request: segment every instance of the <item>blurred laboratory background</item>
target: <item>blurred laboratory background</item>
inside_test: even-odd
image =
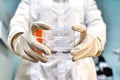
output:
[[[96,70],[98,74],[98,80],[120,80],[120,14],[120,0],[96,0],[97,4],[98,4],[98,8],[102,11],[102,15],[105,22],[107,26],[107,44],[106,42],[105,48],[103,52],[101,57],[95,58],[96,66]],[[21,0],[0,0],[0,80],[14,80],[14,78],[16,74],[19,64],[19,63],[21,59],[19,56],[14,55],[14,53],[10,52],[8,48],[7,39],[9,26],[9,22],[11,18],[14,14],[17,7],[20,1]],[[104,78],[107,77],[109,78]]]

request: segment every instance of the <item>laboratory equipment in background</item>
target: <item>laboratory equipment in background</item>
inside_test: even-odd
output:
[[[113,49],[113,52],[114,54],[119,56],[119,61],[120,59],[120,48],[116,48],[118,49]]]

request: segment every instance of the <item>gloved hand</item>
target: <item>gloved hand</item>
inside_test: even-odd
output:
[[[78,61],[76,60],[82,59],[88,57],[93,57],[97,55],[101,50],[101,46],[100,41],[95,35],[91,34],[87,31],[87,28],[83,25],[76,26],[78,25],[74,26],[72,26],[72,29],[75,31],[80,32],[81,36],[79,37],[81,37],[79,43],[77,43],[76,47],[71,50],[71,54],[73,55],[73,59],[72,57],[73,61]]]
[[[52,27],[44,23],[35,22],[27,32],[17,34],[20,36],[18,37],[13,41],[13,45],[14,51],[15,51],[17,55],[21,56],[23,58],[32,62],[36,62],[40,61],[43,62],[47,62],[48,61],[46,57],[45,58],[44,54],[48,55],[51,54],[51,51],[44,45],[38,42],[33,35],[35,29],[39,29],[46,30],[52,29],[50,28]],[[42,55],[37,54],[36,49],[38,52],[38,50],[44,53],[40,54]]]

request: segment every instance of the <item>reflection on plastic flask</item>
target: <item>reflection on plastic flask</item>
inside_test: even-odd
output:
[[[51,49],[51,51],[55,51],[58,52],[56,51],[63,52],[69,52],[74,46],[74,40],[75,34],[74,36],[74,31],[71,31],[73,30],[69,27],[65,27],[63,28],[59,29],[61,28],[52,28],[51,30],[45,31],[45,45]]]

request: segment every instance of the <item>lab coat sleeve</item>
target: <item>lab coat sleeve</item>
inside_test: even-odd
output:
[[[98,8],[96,4],[95,0],[86,0],[85,11],[85,23],[87,27],[90,34],[95,35],[98,39],[99,45],[98,43],[99,49],[99,50],[97,54],[95,55],[98,56],[99,56],[103,50],[104,48],[104,46],[106,42],[106,24],[105,24],[101,15],[101,12]]]
[[[9,28],[8,42],[10,49],[13,49],[13,45],[12,47],[13,44],[12,44],[15,39],[17,39],[17,37],[18,37],[20,33],[24,33],[28,28],[29,24],[29,0],[21,0],[21,2],[20,2],[16,11],[10,22],[10,28],[9,26],[10,30]]]

